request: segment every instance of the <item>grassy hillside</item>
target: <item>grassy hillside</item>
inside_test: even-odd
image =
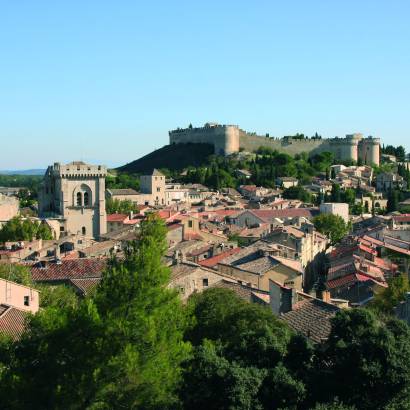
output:
[[[180,170],[189,166],[193,166],[196,167],[206,163],[206,159],[213,154],[213,146],[209,144],[198,143],[198,144],[191,143],[179,144],[168,145],[154,151],[139,159],[116,169],[120,172],[133,173],[142,173],[147,172],[155,168],[166,168],[172,170]]]

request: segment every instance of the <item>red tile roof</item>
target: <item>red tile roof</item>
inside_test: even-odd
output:
[[[250,211],[260,218],[266,221],[276,218],[285,218],[300,217],[311,218],[314,214],[314,210],[307,208],[284,208],[286,209],[266,210],[254,210]]]
[[[227,257],[233,255],[237,253],[242,249],[238,247],[236,248],[230,249],[217,255],[202,261],[198,262],[198,264],[202,266],[211,268],[214,267],[221,261]]]
[[[71,284],[75,287],[84,295],[86,295],[96,288],[100,282],[101,278],[82,278],[80,279],[70,279]]]
[[[102,259],[98,258],[92,259],[87,259],[83,259],[63,260],[62,259],[61,264],[53,263],[47,263],[45,267],[41,267],[39,263],[30,266],[33,281],[55,281],[71,279],[97,277],[101,277],[103,271],[106,267],[107,263],[107,259]]]
[[[4,305],[0,305],[0,332],[10,336],[14,340],[18,340],[21,336],[24,331],[25,327],[25,321],[29,314],[29,313],[13,307]]]
[[[129,217],[125,214],[121,214],[115,213],[117,214],[111,214],[107,215],[107,222],[122,222]]]
[[[392,217],[395,222],[410,222],[410,214],[405,214],[401,215],[396,215]]]

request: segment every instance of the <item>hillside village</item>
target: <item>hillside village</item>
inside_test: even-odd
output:
[[[326,343],[332,330],[332,320],[339,312],[391,306],[384,312],[410,325],[410,289],[408,285],[410,246],[410,179],[409,164],[401,150],[396,158],[393,147],[382,148],[380,165],[365,165],[347,161],[340,163],[329,153],[317,154],[313,159],[303,155],[292,156],[262,148],[253,153],[239,152],[227,157],[213,155],[196,166],[182,169],[154,168],[144,165],[147,171],[135,174],[77,161],[49,166],[34,195],[27,187],[0,187],[0,333],[17,341],[25,335],[28,318],[51,306],[89,298],[95,293],[114,258],[118,261],[126,259],[133,245],[142,239],[141,227],[155,215],[165,228],[166,249],[161,262],[171,270],[166,287],[175,290],[184,305],[200,293],[218,289],[228,290],[244,302],[264,307],[294,332],[315,345]],[[394,299],[389,298],[391,286],[395,289],[404,282]]]
[[[82,296],[97,285],[108,259],[113,253],[120,259],[129,242],[138,239],[140,223],[151,213],[155,213],[166,224],[168,249],[164,261],[172,270],[169,286],[177,289],[184,301],[192,294],[210,287],[229,286],[240,294],[245,290],[270,307],[278,315],[286,321],[285,308],[280,307],[281,293],[296,292],[299,298],[313,303],[318,300],[339,308],[364,307],[398,275],[408,275],[407,257],[410,253],[410,196],[406,200],[409,175],[407,162],[399,163],[394,155],[382,154],[382,166],[343,164],[323,162],[311,178],[282,176],[280,169],[286,170],[287,163],[277,166],[277,153],[261,149],[257,160],[248,153],[251,163],[246,169],[238,168],[233,171],[237,186],[222,186],[212,187],[196,182],[185,182],[190,174],[192,180],[197,180],[201,167],[180,172],[179,178],[172,178],[157,169],[133,178],[133,186],[114,187],[117,176],[112,177],[104,166],[93,166],[80,162],[65,165],[55,164],[48,169],[38,192],[38,217],[27,218],[49,228],[50,238],[4,239],[0,253],[0,263],[26,266],[30,270],[34,283],[67,284]],[[13,221],[28,219],[20,214],[19,193],[23,188],[1,187],[0,222],[3,233]],[[269,186],[256,186],[254,172],[262,172],[256,165],[270,160],[278,176],[269,182]],[[341,225],[341,234],[337,241],[332,240],[331,231],[337,223]],[[231,159],[231,163],[245,166],[250,163],[242,151],[240,160]],[[312,333],[306,324],[300,329],[297,322],[288,322],[297,331]],[[5,311],[2,315],[3,329],[13,328]],[[320,218],[331,214],[327,229],[320,224]],[[302,321],[306,304],[301,304],[297,313]],[[11,296],[7,296],[0,303],[8,306]],[[21,302],[12,308],[26,310]],[[326,334],[314,334],[313,338],[326,338]],[[285,157],[291,168],[293,159]],[[223,171],[221,164],[216,173]]]

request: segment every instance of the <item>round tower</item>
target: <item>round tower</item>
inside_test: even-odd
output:
[[[379,165],[380,161],[380,138],[375,138],[370,136],[360,141],[359,150],[359,157],[365,165]]]
[[[225,139],[224,154],[227,155],[238,152],[239,150],[239,127],[237,126],[231,125],[227,125],[225,128]]]

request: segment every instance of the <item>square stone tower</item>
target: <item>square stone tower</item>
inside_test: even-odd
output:
[[[153,171],[145,175],[140,176],[140,189],[141,193],[147,195],[149,199],[147,202],[151,205],[157,206],[166,204],[165,199],[165,176],[161,172],[156,169],[151,170]]]
[[[90,165],[80,161],[76,161],[65,165],[58,163],[48,167],[39,193],[39,217],[56,219],[60,225],[60,235],[69,234],[79,234],[90,237],[98,238],[106,232],[105,187],[106,167],[101,165]]]

